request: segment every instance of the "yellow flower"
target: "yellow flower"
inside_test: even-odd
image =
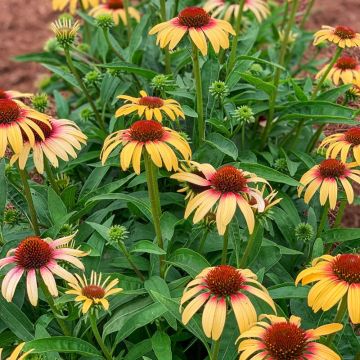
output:
[[[354,159],[359,166],[360,164],[360,128],[349,128],[345,133],[339,133],[333,134],[325,138],[320,145],[320,150],[327,147],[326,154],[326,158],[336,158],[341,153],[341,160],[344,164],[346,162],[350,151],[351,151]]]
[[[220,235],[224,234],[228,225],[234,216],[238,206],[244,216],[250,233],[254,231],[255,219],[254,214],[249,203],[250,198],[254,198],[259,212],[263,212],[265,208],[265,203],[259,190],[249,187],[249,183],[265,182],[267,181],[254,175],[232,166],[224,166],[216,170],[209,164],[203,165],[200,170],[205,177],[192,173],[179,172],[170,177],[182,182],[186,182],[199,186],[199,193],[188,202],[185,212],[185,218],[189,217],[191,213],[195,212],[193,220],[194,224],[199,222],[211,211],[215,208],[217,228]],[[204,188],[200,193],[200,187]]]
[[[12,353],[6,360],[24,360],[33,350],[33,349],[28,351],[20,356],[21,353],[24,346],[25,346],[25,342],[23,342],[16,347]],[[3,348],[2,350],[0,347],[0,360],[2,359],[2,356],[1,356]]]
[[[32,147],[35,142],[35,135],[43,139],[44,135],[41,129],[38,125],[40,123],[49,126],[49,117],[30,108],[19,101],[12,99],[0,99],[0,158],[4,156],[8,144],[10,145],[14,153],[18,153],[22,151],[24,146],[24,142],[28,141]]]
[[[123,0],[104,0],[105,4],[101,4],[92,9],[89,14],[92,16],[96,17],[103,14],[108,14],[112,16],[115,24],[118,25],[120,18],[124,25],[127,25],[127,21],[126,14],[123,4]],[[129,6],[128,9],[130,17],[134,18],[138,22],[140,22],[140,18],[141,16],[139,12],[135,7]]]
[[[314,260],[311,267],[304,270],[297,276],[296,285],[300,282],[304,285],[314,282],[318,282],[310,289],[308,296],[308,304],[316,314],[320,310],[327,311],[337,304],[347,296],[347,304],[350,320],[355,324],[360,324],[360,254],[340,254],[334,257],[329,255],[324,255]]]
[[[10,163],[12,164],[18,161],[20,168],[24,170],[31,150],[33,151],[33,160],[37,170],[41,175],[44,171],[44,156],[49,160],[53,167],[58,167],[59,165],[58,157],[64,161],[69,161],[69,156],[76,159],[77,155],[74,149],[80,150],[82,144],[86,144],[87,137],[84,135],[75,123],[69,120],[61,119],[62,120],[52,119],[51,118],[49,126],[43,123],[33,120],[41,129],[44,135],[43,139],[39,136],[35,134],[35,142],[32,146],[29,142],[24,142],[23,150],[19,153],[12,156]]]
[[[81,302],[82,309],[82,313],[85,314],[89,311],[90,308],[97,305],[101,305],[106,311],[109,309],[109,302],[106,297],[120,293],[124,289],[120,288],[114,288],[119,283],[119,279],[114,279],[109,283],[110,277],[107,277],[102,283],[102,274],[98,274],[92,271],[89,283],[87,279],[84,274],[82,279],[77,273],[75,275],[78,281],[73,283],[69,283],[69,286],[73,289],[66,291],[66,294],[76,295],[75,302]]]
[[[173,130],[162,126],[159,122],[152,120],[141,120],[136,122],[128,129],[118,131],[108,136],[105,141],[101,154],[102,163],[104,164],[111,153],[118,145],[122,146],[120,153],[120,165],[125,172],[131,164],[136,174],[140,174],[140,163],[143,149],[149,154],[152,161],[159,168],[164,166],[169,171],[178,169],[178,159],[172,147],[179,151],[185,160],[191,159],[191,150],[189,145],[185,139],[180,136],[180,134]]]
[[[188,31],[192,41],[205,57],[208,51],[207,44],[207,38],[217,54],[221,48],[225,49],[229,48],[229,44],[228,33],[236,35],[230,23],[224,20],[212,18],[203,8],[197,7],[188,7],[181,11],[177,17],[165,22],[159,24],[152,28],[149,33],[151,35],[158,33],[157,38],[157,43],[162,48],[169,46],[170,51],[174,49],[185,35]]]
[[[221,16],[225,20],[230,21],[233,15],[236,18],[240,9],[239,1],[233,0],[234,1],[220,0],[209,0],[204,4],[204,9],[208,12],[212,12],[212,15],[215,17]],[[254,13],[255,16],[259,22],[265,19],[270,13],[269,7],[265,0],[245,0],[244,11],[248,11],[249,10]]]
[[[360,170],[355,170],[351,168],[357,165],[353,163],[349,164],[344,163],[336,159],[328,159],[323,161],[318,165],[315,166],[305,173],[300,180],[301,185],[298,189],[298,196],[300,196],[306,186],[307,188],[304,197],[305,203],[309,203],[311,199],[319,188],[320,190],[320,204],[324,206],[329,198],[330,208],[334,209],[337,201],[338,185],[339,181],[341,183],[345,191],[347,197],[348,203],[352,203],[354,199],[354,192],[350,183],[347,179],[347,177],[360,184]]]
[[[199,275],[186,286],[181,301],[181,306],[187,303],[182,312],[182,322],[186,325],[199,309],[204,305],[202,317],[202,326],[206,336],[215,340],[219,339],[223,331],[225,325],[228,308],[228,303],[232,307],[239,329],[241,333],[249,329],[257,321],[257,314],[255,308],[249,299],[248,294],[253,295],[265,302],[276,312],[274,303],[265,287],[258,282],[255,274],[250,269],[237,269],[231,266],[225,265],[221,265],[204,269]]]
[[[182,109],[180,105],[176,100],[170,99],[162,99],[158,97],[149,96],[143,89],[140,93],[141,98],[130,97],[132,96],[122,95],[118,96],[119,99],[123,99],[128,103],[120,107],[117,111],[115,115],[118,117],[122,116],[127,115],[133,112],[137,112],[140,117],[144,115],[146,120],[150,120],[155,118],[157,121],[162,122],[163,118],[162,112],[166,114],[170,119],[174,121],[178,117],[185,119],[185,116]]]
[[[355,57],[344,56],[337,60],[337,61],[333,68],[330,71],[327,77],[329,79],[331,79],[336,86],[340,84],[340,80],[345,84],[350,84],[356,81],[360,81],[360,65]],[[329,65],[328,64],[320,70],[316,76],[316,80],[322,77],[324,73],[327,69]]]
[[[78,3],[82,2],[83,5],[85,9],[99,5],[99,0],[80,0],[82,1],[76,0],[53,0],[52,2],[53,10],[64,11],[65,7],[69,6],[70,13],[73,14],[75,13],[78,6]]]
[[[355,32],[354,30],[349,27],[345,26],[329,27],[331,26],[322,26],[322,30],[315,33],[314,38],[314,45],[317,45],[322,42],[326,40],[338,45],[341,49],[347,47],[347,48],[356,47],[360,46],[360,34]]]
[[[315,341],[322,336],[334,333],[341,330],[343,326],[342,324],[334,323],[321,326],[315,329],[304,330],[301,326],[301,318],[292,315],[289,320],[283,317],[279,317],[271,315],[262,315],[256,324],[238,338],[240,342],[239,346],[240,360],[248,360],[252,359],[261,360],[270,359],[277,360],[284,359],[295,360],[299,359],[306,360],[341,360],[340,356],[326,346]]]
[[[347,91],[354,97],[360,97],[360,80],[356,80],[354,81],[353,82],[353,86]]]

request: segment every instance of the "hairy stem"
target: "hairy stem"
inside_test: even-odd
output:
[[[90,320],[92,331],[102,351],[104,355],[107,360],[111,360],[113,359],[112,356],[106,346],[99,332],[97,325],[96,319],[94,315],[92,313],[90,316]]]
[[[245,268],[248,264],[250,254],[254,245],[257,234],[258,228],[257,222],[252,233],[253,234],[250,234],[245,250],[239,264],[240,269],[241,268]]]
[[[166,74],[170,74],[171,72],[171,64],[170,53],[168,47],[166,47],[164,48],[165,58],[165,70]],[[163,22],[167,21],[166,8],[166,1],[164,0],[160,0],[160,9],[162,21]]]
[[[320,237],[326,225],[328,219],[329,207],[329,202],[326,202],[326,203],[323,208],[323,211],[318,228],[316,238]]]
[[[344,295],[342,299],[338,308],[337,313],[334,319],[334,323],[342,323],[344,317],[347,311],[347,295]],[[336,335],[336,333],[332,333],[334,334],[329,334],[326,339],[325,344],[326,345],[328,346],[331,345]]]
[[[48,180],[51,186],[55,192],[56,192],[59,196],[60,192],[59,188],[56,182],[54,174],[48,160],[45,157],[44,160],[44,165]]]
[[[228,245],[228,241],[229,235],[228,237],[228,232],[229,224],[223,236],[223,248],[222,253],[221,264],[223,265],[227,263],[227,257]]]

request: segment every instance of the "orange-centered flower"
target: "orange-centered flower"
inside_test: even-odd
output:
[[[317,45],[322,42],[326,40],[336,44],[342,48],[348,47],[348,48],[352,47],[356,47],[360,46],[360,34],[355,32],[354,30],[349,27],[345,26],[329,27],[331,26],[322,26],[322,30],[315,33],[314,38],[314,45]]]
[[[344,163],[347,161],[350,150],[354,159],[359,166],[360,164],[360,128],[349,128],[345,133],[341,133],[333,134],[325,138],[321,144],[320,149],[327,147],[326,153],[326,157],[336,158],[340,153],[341,157],[341,161]]]
[[[275,305],[268,292],[257,280],[256,275],[247,269],[237,269],[231,266],[224,265],[214,267],[206,268],[193,280],[186,286],[181,301],[181,306],[187,303],[182,313],[182,322],[186,325],[198,310],[204,305],[202,320],[202,326],[206,336],[215,340],[219,339],[223,331],[225,325],[228,309],[228,305],[231,305],[235,315],[237,323],[241,333],[247,330],[257,321],[257,314],[255,308],[249,299],[248,294],[254,295],[266,303],[276,312]]]
[[[117,131],[106,138],[101,154],[102,163],[104,164],[111,153],[117,146],[122,146],[120,153],[120,166],[125,172],[131,164],[136,174],[140,174],[140,163],[143,149],[149,154],[153,163],[158,167],[164,166],[169,171],[178,169],[178,160],[177,156],[172,148],[173,147],[182,155],[185,160],[191,159],[191,150],[189,145],[186,140],[182,138],[180,134],[173,130],[162,126],[159,122],[152,120],[141,120],[134,123],[129,129]]]
[[[228,33],[235,35],[235,32],[230,23],[224,20],[216,19],[212,18],[203,8],[197,7],[188,7],[181,11],[177,17],[165,22],[159,24],[152,28],[149,33],[151,35],[158,33],[157,38],[157,43],[162,48],[169,46],[170,51],[175,48],[187,32],[189,32],[190,37],[194,44],[201,52],[205,56],[208,50],[207,45],[207,38],[217,54],[220,50],[220,47],[226,50],[229,46]]]
[[[82,3],[83,7],[87,10],[89,7],[93,7],[99,5],[99,0],[80,0],[82,1],[76,0],[52,0],[53,11],[54,10],[62,11],[66,8],[65,7],[69,6],[69,10],[71,14],[73,14],[77,11],[78,4]]]
[[[66,295],[67,294],[77,295],[74,301],[82,303],[82,313],[86,314],[92,306],[100,305],[107,311],[109,308],[109,302],[107,299],[109,296],[117,294],[124,289],[114,287],[119,283],[119,279],[115,279],[109,282],[110,277],[108,277],[102,282],[102,274],[97,274],[92,270],[89,283],[87,279],[84,274],[82,279],[78,274],[75,274],[77,281],[74,283],[69,283],[69,286],[73,289],[66,291]]]
[[[119,99],[123,99],[127,103],[119,108],[116,113],[116,117],[127,115],[136,111],[140,117],[145,116],[146,120],[150,120],[155,118],[157,121],[162,122],[163,118],[162,113],[166,114],[173,121],[180,117],[184,119],[186,118],[180,105],[176,100],[170,99],[163,99],[158,97],[150,96],[143,90],[140,93],[141,97],[137,98],[125,95],[118,96]]]
[[[1,88],[0,89],[0,99],[13,99],[24,98],[28,98],[32,96],[34,94],[28,93],[22,93],[17,91],[9,90],[5,90]]]
[[[124,25],[127,25],[127,19],[126,14],[123,3],[123,0],[104,0],[105,4],[101,4],[95,7],[90,11],[89,15],[96,17],[103,14],[108,14],[112,16],[115,24],[118,25],[120,19]],[[129,5],[128,10],[130,17],[134,18],[138,22],[140,22],[140,18],[141,16],[139,11],[135,8]]]
[[[204,9],[209,12],[215,17],[220,17],[225,20],[230,21],[232,17],[236,18],[240,9],[239,0],[209,0],[204,4]],[[266,18],[270,14],[270,10],[268,5],[265,0],[245,0],[244,11],[249,11],[253,12],[258,21],[260,22]]]
[[[360,183],[360,170],[351,169],[357,165],[355,163],[350,164],[344,163],[336,159],[327,159],[316,165],[304,174],[300,180],[301,185],[298,189],[298,196],[300,197],[303,190],[307,187],[304,197],[304,202],[308,204],[318,189],[320,189],[320,204],[324,206],[329,198],[330,208],[334,209],[337,201],[338,185],[341,184],[345,191],[347,197],[348,203],[352,203],[354,199],[354,193],[351,185],[347,178],[349,178],[358,183]]]
[[[4,156],[8,144],[10,145],[14,153],[18,153],[23,150],[24,142],[28,141],[32,147],[35,142],[35,134],[41,138],[44,138],[44,135],[37,123],[41,123],[49,126],[49,117],[30,108],[16,100],[8,99],[0,99],[0,158]],[[26,137],[24,139],[23,133]]]
[[[38,293],[37,276],[40,274],[50,293],[54,296],[58,296],[58,292],[54,276],[54,274],[70,282],[76,282],[75,277],[68,271],[59,265],[57,261],[65,261],[84,271],[84,266],[78,258],[88,255],[85,252],[75,249],[63,247],[73,240],[75,234],[72,235],[52,241],[51,239],[43,239],[37,236],[28,237],[21,241],[17,248],[10,250],[7,257],[0,260],[0,269],[7,265],[11,264],[15,265],[5,276],[2,282],[1,292],[3,296],[8,302],[12,301],[17,286],[23,274],[26,274],[27,294],[32,305],[36,306],[38,302]]]
[[[310,290],[308,296],[308,304],[316,313],[320,310],[327,311],[340,302],[347,295],[347,305],[350,319],[355,324],[360,324],[360,254],[340,254],[334,257],[329,255],[324,255],[314,260],[311,267],[304,270],[297,276],[295,284],[297,285],[300,281],[304,285],[308,284],[312,282],[317,282]]]
[[[322,336],[334,333],[341,330],[343,326],[342,324],[334,323],[321,326],[315,329],[304,330],[301,326],[301,318],[292,315],[288,321],[286,318],[270,315],[260,315],[261,321],[257,322],[253,327],[238,337],[239,345],[240,360],[248,360],[252,359],[261,360],[269,359],[274,360],[338,360],[342,359],[332,350],[326,346],[315,341]]]
[[[360,81],[360,65],[356,58],[347,56],[344,56],[339,59],[334,66],[330,71],[327,78],[332,80],[335,85],[339,85],[340,80],[345,84],[350,84],[356,81]],[[320,70],[316,76],[316,80],[317,79],[321,78],[324,73],[327,69],[329,65],[326,65]]]
[[[185,218],[189,217],[191,213],[195,211],[193,221],[195,224],[202,220],[212,209],[216,214],[216,222],[218,231],[220,235],[224,234],[228,225],[232,219],[238,206],[244,216],[250,233],[253,232],[255,221],[254,214],[249,203],[250,198],[254,198],[256,203],[255,205],[260,212],[264,211],[265,205],[264,201],[259,190],[249,187],[249,183],[253,183],[260,182],[267,183],[265,180],[233,166],[224,166],[216,170],[209,164],[201,168],[201,172],[204,174],[205,178],[194,173],[190,173],[180,172],[170,177],[182,182],[186,182],[197,186],[204,187],[202,191],[188,202],[185,212]]]
[[[33,160],[37,170],[41,175],[44,171],[44,156],[49,160],[53,167],[58,167],[59,165],[58,157],[64,161],[69,161],[69,156],[76,159],[77,155],[74,149],[80,150],[82,145],[86,143],[87,136],[83,134],[78,126],[72,121],[63,119],[59,120],[55,119],[50,119],[50,126],[34,120],[34,121],[42,130],[44,137],[43,139],[35,133],[35,142],[33,146],[29,142],[25,142],[23,149],[20,153],[13,155],[10,162],[12,164],[18,161],[20,169],[24,169],[26,165],[31,149],[33,152]],[[25,140],[27,134],[23,134]]]
[[[23,349],[26,344],[27,343],[23,342],[16,347],[11,354],[6,360],[23,360],[34,350],[32,349],[22,354],[21,353]],[[0,348],[0,360],[2,359],[2,348]]]

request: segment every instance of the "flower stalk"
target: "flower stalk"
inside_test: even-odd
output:
[[[129,0],[124,0],[123,3],[127,24],[127,30],[129,43],[130,43],[132,32],[131,19],[129,11]]]
[[[342,323],[342,322],[347,311],[347,301],[348,295],[347,292],[345,296],[343,296],[343,297],[338,308],[337,313],[334,319],[334,323]],[[325,345],[329,346],[330,345],[331,345],[336,335],[336,333],[334,333],[328,335],[325,341]]]
[[[324,205],[322,214],[318,228],[316,236],[316,238],[320,237],[326,225],[326,223],[328,219],[328,215],[330,206],[329,202],[325,202],[327,203]]]
[[[244,252],[239,264],[239,268],[244,268],[248,265],[249,259],[249,257],[254,245],[258,230],[258,223],[255,223],[255,226],[253,231],[250,235]]]
[[[165,72],[166,74],[170,74],[171,72],[171,62],[169,48],[167,47],[164,48],[165,56]],[[166,1],[164,0],[160,0],[160,9],[161,17],[163,22],[167,21],[166,8]]]
[[[213,360],[217,360],[218,358],[220,347],[220,339],[218,340],[213,342],[212,350],[211,351],[211,355],[210,359]]]
[[[132,268],[141,281],[144,282],[145,280],[145,278],[141,272],[137,267],[135,263],[132,261],[131,256],[122,240],[118,244],[121,251],[124,255]]]
[[[54,174],[48,160],[45,157],[44,160],[44,165],[45,171],[47,175],[48,180],[51,186],[55,192],[56,192],[59,196],[60,192],[59,188],[56,182]]]
[[[227,259],[228,243],[228,237],[229,239],[228,232],[229,226],[228,226],[223,236],[223,248],[222,253],[221,264],[223,265],[227,263]]]
[[[113,359],[111,354],[109,350],[107,348],[100,334],[97,326],[97,322],[96,318],[94,314],[90,314],[90,322],[92,331],[102,351],[104,355],[107,360],[111,360]]]

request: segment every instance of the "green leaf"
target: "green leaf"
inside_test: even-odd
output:
[[[297,287],[290,283],[286,283],[284,284],[280,284],[273,287],[268,288],[270,295],[274,300],[279,299],[284,299],[297,298],[306,299],[308,294],[309,288],[307,287],[299,286]]]
[[[324,241],[324,242],[329,244],[338,242],[342,243],[348,241],[356,240],[360,239],[360,229],[358,228],[344,228],[342,229],[331,229],[326,231],[322,233],[322,237]]]
[[[34,326],[25,314],[13,303],[7,302],[1,295],[0,300],[0,318],[15,335],[20,339],[24,341],[31,341],[34,337]]]
[[[152,345],[153,350],[158,360],[172,360],[171,341],[170,337],[165,332],[161,331],[156,331],[154,335],[153,335],[151,339]]]
[[[63,63],[63,58],[60,56],[56,54],[46,52],[43,52],[39,53],[31,53],[23,55],[19,55],[14,58],[16,62],[33,62],[45,64],[60,65]]]
[[[182,107],[184,111],[184,114],[189,117],[196,118],[198,117],[198,115],[196,111],[188,106],[189,105],[183,105]]]
[[[151,339],[147,339],[135,344],[134,344],[124,358],[124,360],[136,360],[140,359],[146,354],[152,351],[152,344]]]
[[[211,266],[207,260],[202,256],[198,253],[190,249],[185,248],[181,248],[176,250],[167,261],[169,263],[180,268],[185,271],[190,275],[194,277],[200,273],[204,268]]]
[[[264,228],[260,225],[259,225],[254,229],[254,233],[251,235],[254,239],[250,252],[248,256],[247,263],[246,265],[251,265],[257,258],[259,253],[262,246],[263,240]]]
[[[51,218],[54,224],[55,224],[62,219],[67,215],[67,209],[61,198],[57,194],[50,186],[48,189],[48,207]]]
[[[147,69],[125,62],[114,62],[114,63],[99,65],[98,66],[126,72],[126,73],[130,73],[141,76],[145,78],[150,80],[155,76],[158,74],[155,71]]]
[[[312,259],[319,257],[324,254],[324,244],[322,239],[321,238],[317,238],[314,243],[312,253]]]
[[[56,106],[57,114],[59,118],[68,118],[69,114],[69,104],[61,94],[56,90],[55,89],[53,93],[54,95]]]
[[[0,162],[0,209],[0,221],[2,221],[3,216],[7,200],[7,186],[8,186],[6,177],[5,172],[5,161],[3,158]]]
[[[215,147],[219,150],[226,155],[230,156],[232,159],[236,160],[238,156],[238,150],[236,146],[233,142],[222,135],[218,133],[211,133],[206,140],[206,142]]]
[[[87,178],[83,186],[80,191],[79,198],[83,197],[86,194],[98,188],[102,180],[105,176],[109,170],[109,166],[104,166],[99,168],[95,168],[92,172]]]
[[[269,181],[286,184],[292,186],[299,186],[299,182],[288,176],[276,170],[266,166],[260,164],[252,163],[245,163],[241,162],[240,164],[239,162],[239,167],[244,170],[254,173],[259,176],[264,178]]]
[[[51,65],[47,64],[43,64],[43,66],[63,79],[74,87],[80,90],[81,90],[74,76],[68,72],[65,71],[58,67]]]
[[[99,352],[94,346],[87,342],[79,338],[64,336],[54,337],[34,340],[26,343],[23,351],[28,351],[33,349],[32,353],[45,354],[53,351],[61,353],[71,353],[98,358],[102,358],[102,356]]]
[[[148,240],[142,240],[137,242],[136,243],[133,247],[130,252],[132,253],[137,252],[146,253],[150,253],[159,255],[163,255],[167,253],[157,245]]]
[[[243,79],[254,86],[258,89],[263,91],[269,95],[270,95],[275,92],[276,89],[274,85],[268,82],[263,81],[263,80],[248,73],[243,72],[240,74],[242,79]]]

